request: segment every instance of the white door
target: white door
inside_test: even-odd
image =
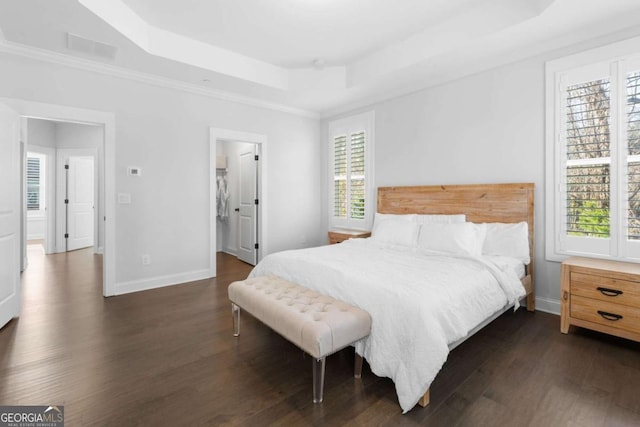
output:
[[[18,316],[20,309],[20,281],[21,215],[20,202],[21,183],[20,174],[22,169],[20,164],[19,117],[17,113],[5,105],[0,103],[0,328],[13,318]]]
[[[68,160],[68,171],[67,192],[68,206],[67,217],[67,231],[68,235],[67,244],[67,249],[69,251],[92,246],[94,245],[94,158],[85,156],[71,156]]]
[[[255,151],[255,145],[251,150],[240,153],[240,186],[239,209],[239,218],[238,231],[239,237],[238,258],[252,265],[256,265],[257,261],[258,242],[257,237],[257,210],[258,206],[257,183],[257,163]]]

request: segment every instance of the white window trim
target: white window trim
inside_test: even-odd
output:
[[[563,76],[570,71],[574,76],[583,66],[586,73],[592,73],[596,68],[606,69],[609,74],[626,78],[626,73],[633,69],[640,69],[640,36],[547,62],[545,69],[545,93],[546,97],[545,128],[545,205],[545,256],[547,260],[560,262],[571,256],[597,256],[587,252],[571,251],[563,250],[560,246],[560,239],[563,221],[562,199],[561,195],[564,189],[558,179],[562,176],[563,158],[561,151],[562,123],[558,118],[561,107],[561,88]],[[640,259],[628,251],[636,242],[625,245],[612,233],[608,249],[609,255],[596,255],[600,258],[640,261]],[[618,224],[625,220],[625,210],[612,204],[611,211],[618,213],[611,216],[611,226],[614,231]],[[626,140],[626,126],[619,126],[617,122],[612,121],[610,130],[620,140]],[[614,201],[623,200],[624,189],[613,178],[610,185],[611,193],[617,196]],[[620,100],[611,104],[612,115],[625,109],[626,105],[620,98],[612,94],[611,98]],[[626,159],[622,150],[612,147],[611,156],[618,159],[619,164],[626,164]],[[612,176],[618,172],[612,171]]]
[[[374,149],[375,145],[374,126],[374,112],[370,111],[329,122],[328,129],[328,193],[329,197],[328,202],[328,224],[331,229],[342,228],[362,230],[371,230],[374,214],[376,208],[374,172]],[[343,220],[337,219],[333,216],[334,212],[333,199],[334,201],[334,175],[333,171],[334,159],[333,144],[334,136],[343,133],[347,134],[355,132],[356,129],[364,130],[366,135],[365,162],[365,185],[366,189],[365,210],[365,215],[364,220],[359,220],[347,219]]]

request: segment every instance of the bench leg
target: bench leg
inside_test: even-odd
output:
[[[363,362],[363,357],[361,356],[356,352],[355,352],[354,373],[354,377],[357,378],[361,378]]]
[[[324,378],[325,368],[325,357],[320,358],[312,360],[313,366],[313,403],[321,403],[323,399]]]
[[[240,307],[235,304],[232,303],[232,307],[233,329],[233,335],[234,337],[238,337],[240,333]]]

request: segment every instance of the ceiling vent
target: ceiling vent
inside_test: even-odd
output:
[[[67,48],[74,51],[106,59],[112,60],[115,58],[117,47],[93,40],[88,39],[71,33],[67,33]]]

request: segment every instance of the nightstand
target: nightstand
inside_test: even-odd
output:
[[[574,325],[633,340],[640,341],[640,264],[578,257],[571,257],[562,263],[561,288],[561,333],[568,333],[570,325]]]
[[[367,231],[359,230],[338,229],[334,230],[329,230],[328,235],[329,244],[335,244],[351,238],[366,238],[371,236],[371,232]]]

